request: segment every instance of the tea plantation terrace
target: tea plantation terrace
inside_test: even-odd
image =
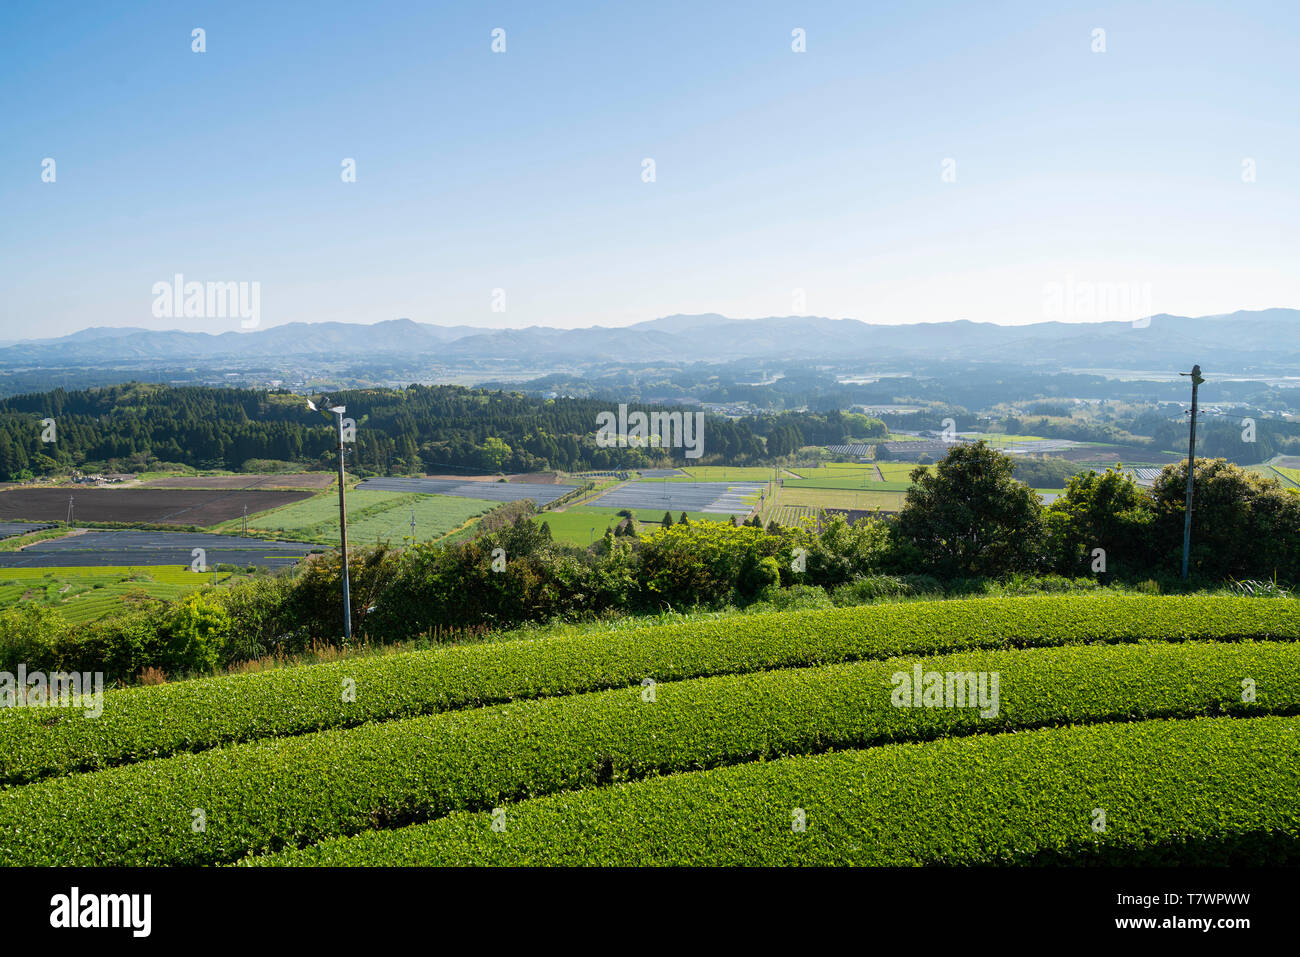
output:
[[[525,499],[531,499],[540,506],[548,504],[575,490],[578,486],[562,485],[494,482],[462,482],[451,479],[401,478],[382,477],[367,479],[358,484],[357,489],[432,494],[471,498],[501,502],[509,502]]]
[[[734,616],[606,630],[568,629],[544,639],[505,640],[108,691],[93,722],[29,707],[0,710],[0,866],[399,865],[1066,865],[1286,864],[1300,861],[1300,619],[1295,601],[1216,596],[1067,595],[918,602]],[[917,705],[897,695],[899,676],[921,674],[998,676],[996,707]],[[204,808],[207,828],[191,827],[194,808]],[[1097,808],[1105,809],[1105,830],[1095,830]],[[1256,693],[1243,697],[1243,675]]]

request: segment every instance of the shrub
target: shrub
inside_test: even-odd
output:
[[[915,587],[898,577],[873,574],[836,587],[831,594],[834,605],[847,606],[865,604],[886,599],[910,596],[916,593]]]
[[[28,603],[9,608],[0,613],[0,671],[15,672],[19,664],[25,664],[29,669],[46,670],[55,660],[55,648],[58,636],[66,630],[66,623],[56,610],[44,606]]]
[[[638,557],[640,583],[644,591],[641,601],[646,607],[655,608],[667,604],[673,607],[722,604],[738,595],[747,596],[770,583],[773,564],[779,580],[780,562],[762,565],[763,558],[780,556],[789,562],[786,540],[750,526],[728,526],[717,523],[697,523],[653,530],[644,537]]]
[[[211,673],[223,659],[224,646],[229,634],[230,619],[221,606],[201,593],[194,593],[182,599],[173,610],[169,622],[170,639],[166,664],[173,672],[190,670],[205,673]]]
[[[1135,483],[1130,475],[1118,469],[1109,469],[1104,473],[1084,472],[1071,479],[1065,493],[1045,511],[1052,562],[1059,571],[1070,576],[1089,573],[1094,562],[1093,551],[1099,548],[1105,552],[1105,577],[1126,576],[1149,568],[1159,555],[1152,542],[1153,507],[1150,498]]]
[[[810,585],[795,585],[784,588],[774,584],[766,587],[759,592],[754,603],[745,608],[747,613],[758,613],[784,611],[798,611],[830,608],[836,605],[822,587]]]
[[[343,634],[342,581],[342,559],[337,550],[307,560],[286,591],[272,593],[284,595],[279,619],[292,625],[292,630],[281,636],[282,652],[299,653],[313,638],[339,643]],[[360,636],[368,630],[368,613],[398,574],[399,552],[382,545],[350,550],[348,561],[352,633]],[[407,637],[416,629],[412,628],[401,636]]]
[[[781,578],[781,566],[776,558],[770,555],[760,558],[751,558],[742,572],[739,590],[748,595],[757,594],[769,589],[779,589]]]

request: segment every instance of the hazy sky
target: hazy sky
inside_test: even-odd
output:
[[[0,19],[0,339],[57,335],[95,324],[229,331],[236,318],[155,318],[153,284],[173,279],[259,283],[261,325],[298,320],[376,321],[393,318],[486,326],[623,324],[675,313],[717,312],[740,317],[803,313],[886,322],[1112,318],[1113,306],[1081,304],[1052,316],[1053,290],[1119,290],[1150,311],[1197,315],[1300,303],[1300,5],[1296,2],[963,3],[588,3],[182,2],[97,3],[3,4]],[[192,29],[205,30],[206,53],[192,52]],[[495,28],[505,30],[505,53],[491,51]],[[355,159],[356,182],[343,182],[342,163]],[[795,28],[805,31],[806,52],[793,52]]]

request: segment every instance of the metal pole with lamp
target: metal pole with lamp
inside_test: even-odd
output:
[[[1192,383],[1192,400],[1190,414],[1190,424],[1188,453],[1184,532],[1181,571],[1181,578],[1184,582],[1188,579],[1192,520],[1197,406],[1197,387],[1204,382],[1199,364],[1195,364],[1190,373],[1180,373],[1181,376],[1190,376]]]
[[[350,643],[351,639],[350,589],[346,524],[344,448],[343,429],[343,415],[346,410],[345,406],[330,406],[327,411],[318,407],[309,399],[307,405],[310,410],[324,414],[333,413],[337,418],[339,502],[343,604],[344,634],[344,643]]]

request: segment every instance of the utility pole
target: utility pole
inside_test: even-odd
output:
[[[73,515],[73,497],[71,494],[69,498],[67,521],[66,523],[67,527],[71,527]]]
[[[412,544],[414,545],[416,540],[416,522],[414,508],[412,507],[410,522]]]
[[[1183,376],[1190,376],[1192,383],[1192,399],[1190,415],[1189,446],[1187,465],[1187,480],[1185,506],[1185,516],[1181,574],[1181,580],[1187,581],[1189,573],[1189,561],[1192,521],[1196,425],[1198,406],[1198,386],[1204,382],[1199,364],[1195,364],[1190,373],[1179,373]]]
[[[242,534],[246,536],[247,534],[247,505],[244,505],[243,509],[243,513]]]

